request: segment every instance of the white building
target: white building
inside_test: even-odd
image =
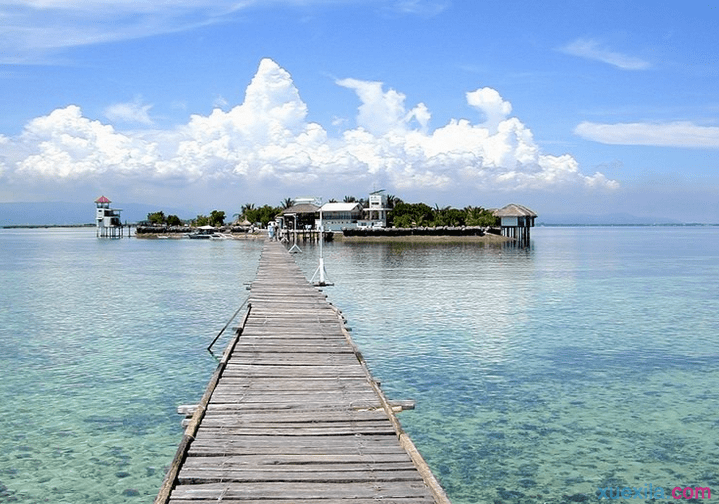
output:
[[[323,226],[324,231],[340,231],[344,228],[354,228],[358,227],[358,223],[362,218],[363,210],[361,204],[357,202],[351,203],[327,203],[322,206],[320,210],[320,218],[319,225]]]
[[[364,215],[363,223],[362,221],[359,226],[378,227],[386,227],[388,214],[391,209],[387,207],[388,201],[387,195],[384,194],[384,190],[381,190],[370,193],[369,198],[369,203],[368,207],[363,209]]]
[[[111,209],[110,206],[111,201],[103,195],[95,200],[96,208],[96,237],[103,237],[118,238],[123,236],[123,227],[120,216],[121,209]]]

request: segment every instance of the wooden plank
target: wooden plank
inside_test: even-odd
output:
[[[393,497],[390,499],[382,499],[381,501],[376,498],[340,498],[304,499],[300,500],[296,498],[288,499],[266,499],[262,498],[258,499],[228,499],[223,497],[221,501],[224,504],[378,504],[378,502],[383,502],[397,504],[423,504],[435,502],[432,499],[420,497]],[[171,499],[169,502],[173,504],[217,504],[219,500],[195,499],[191,500],[181,499]]]
[[[317,341],[310,341],[308,337],[306,341],[299,341],[293,342],[291,338],[275,336],[274,338],[269,338],[265,337],[261,339],[262,343],[249,342],[250,336],[244,333],[242,344],[237,347],[238,352],[245,353],[250,353],[255,352],[264,354],[281,353],[308,353],[315,354],[340,353],[355,354],[352,350],[348,348],[343,338],[337,337],[330,338],[324,337],[314,339],[322,339],[320,347]],[[253,340],[257,341],[256,336]]]
[[[283,365],[326,366],[338,366],[342,365],[355,366],[357,362],[356,354],[350,353],[275,353],[263,354],[255,352],[240,352],[232,355],[229,361],[229,365],[244,364],[248,364],[256,366]]]
[[[365,372],[359,367],[354,365],[338,366],[287,365],[259,366],[255,366],[248,364],[234,364],[230,362],[227,366],[223,376],[234,377],[283,377],[288,378],[295,377],[299,378],[312,377],[362,377],[366,376]]]
[[[187,457],[184,467],[199,467],[211,464],[220,467],[234,466],[232,467],[247,466],[259,467],[264,466],[324,464],[364,464],[377,462],[385,464],[390,463],[408,463],[412,461],[406,453],[394,451],[394,453],[380,454],[360,454],[356,453],[342,454],[308,454],[242,455],[236,455],[217,457]]]
[[[305,391],[283,392],[266,392],[254,393],[250,392],[240,393],[235,392],[231,393],[223,393],[217,390],[213,396],[213,404],[225,404],[230,403],[234,404],[245,403],[266,403],[283,405],[289,403],[294,403],[301,402],[306,403],[327,404],[340,403],[346,407],[350,406],[357,403],[365,403],[381,405],[379,401],[374,394],[366,391],[362,392],[353,391],[353,393],[341,391],[327,391],[317,392]]]
[[[339,422],[387,421],[384,411],[380,409],[370,410],[354,410],[350,409],[330,410],[323,410],[320,419],[316,411],[309,411],[289,412],[277,411],[246,413],[238,416],[234,410],[216,409],[208,409],[203,420],[203,425],[211,425],[215,421],[235,422],[239,424],[254,422],[274,423],[281,424],[288,422],[320,422],[324,423]]]
[[[216,427],[216,432],[208,428],[202,435],[227,437],[232,436],[258,435],[275,436],[348,436],[360,434],[381,434],[392,435],[395,433],[390,424],[378,425],[355,424],[343,426],[339,425],[327,426],[272,426],[270,430],[266,427],[249,426],[239,427]]]
[[[398,450],[397,439],[392,435],[375,435],[337,436],[330,438],[322,436],[306,436],[302,437],[250,435],[242,436],[224,436],[220,438],[213,435],[205,435],[204,431],[200,431],[190,447],[189,454],[195,456],[258,455],[307,455],[320,454],[324,455],[339,454],[373,454],[406,453],[402,450]]]
[[[333,390],[362,391],[366,390],[367,382],[364,377],[346,378],[338,378],[308,377],[301,380],[297,379],[277,377],[269,377],[263,378],[259,377],[245,378],[225,377],[222,382],[217,388],[221,390],[228,388],[239,392],[244,390],[263,391],[285,391],[289,392],[298,390],[329,391]]]
[[[214,483],[187,485],[178,485],[173,492],[173,498],[191,500],[206,499],[224,502],[231,499],[321,499],[325,497],[363,498],[384,499],[400,497],[428,497],[426,487],[421,481],[415,482],[372,482],[368,485],[364,482],[307,483],[299,482],[279,482],[265,483],[252,482],[244,483]],[[432,502],[431,497],[425,502]]]
[[[373,464],[371,468],[365,466],[357,470],[336,465],[330,470],[325,466],[296,467],[303,470],[287,470],[285,466],[278,468],[264,468],[254,471],[238,467],[193,469],[183,468],[178,477],[179,484],[226,482],[248,483],[259,482],[295,482],[323,484],[330,482],[344,482],[348,483],[367,482],[375,484],[379,482],[418,482],[424,485],[420,476],[411,462],[404,469],[390,470],[383,470],[380,464]]]

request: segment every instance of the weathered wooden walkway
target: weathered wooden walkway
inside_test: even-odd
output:
[[[340,313],[327,302],[324,295],[308,282],[282,244],[268,241],[263,250],[256,279],[252,284],[248,310],[235,338],[228,346],[191,421],[155,503],[194,504],[222,502],[276,504],[302,504],[449,503],[447,497],[404,432],[345,329]]]

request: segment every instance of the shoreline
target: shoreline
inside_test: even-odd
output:
[[[425,243],[430,244],[435,243],[439,244],[452,243],[476,243],[483,244],[498,245],[513,241],[515,241],[511,238],[492,234],[486,234],[482,236],[474,235],[461,236],[453,235],[413,235],[391,236],[345,236],[341,233],[335,233],[334,241],[346,243]]]
[[[499,245],[514,241],[512,238],[491,234],[481,236],[475,235],[460,236],[452,235],[414,235],[392,236],[346,236],[340,232],[334,232],[331,241],[346,243],[398,243],[437,244],[470,243],[493,245]],[[182,233],[144,233],[132,236],[141,239],[187,239]],[[264,240],[268,238],[266,233],[246,234],[232,234],[226,239],[245,240]],[[300,239],[298,243],[305,241]]]
[[[132,235],[133,238],[154,240],[161,239],[171,239],[175,240],[184,239],[189,239],[182,233],[142,233]],[[265,240],[267,237],[266,233],[248,234],[235,234],[227,233],[228,236],[223,239],[230,240]]]
[[[428,234],[386,235],[363,236],[359,235],[345,236],[343,232],[333,232],[331,241],[346,243],[402,243],[435,244],[472,243],[484,245],[499,245],[514,241],[512,238],[490,233],[482,235]],[[152,240],[159,239],[187,239],[185,235],[192,229],[184,228],[163,232],[158,231],[134,233],[127,237]],[[225,231],[227,239],[242,240],[264,240],[268,238],[266,229],[256,233],[239,232],[235,233]],[[94,227],[93,225],[83,224],[81,225],[22,225],[2,226],[3,229],[82,228]],[[298,239],[298,243],[306,240]]]

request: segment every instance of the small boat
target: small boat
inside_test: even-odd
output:
[[[185,234],[185,236],[191,239],[210,239],[214,233],[215,227],[209,226],[202,226],[198,228],[195,232]]]

